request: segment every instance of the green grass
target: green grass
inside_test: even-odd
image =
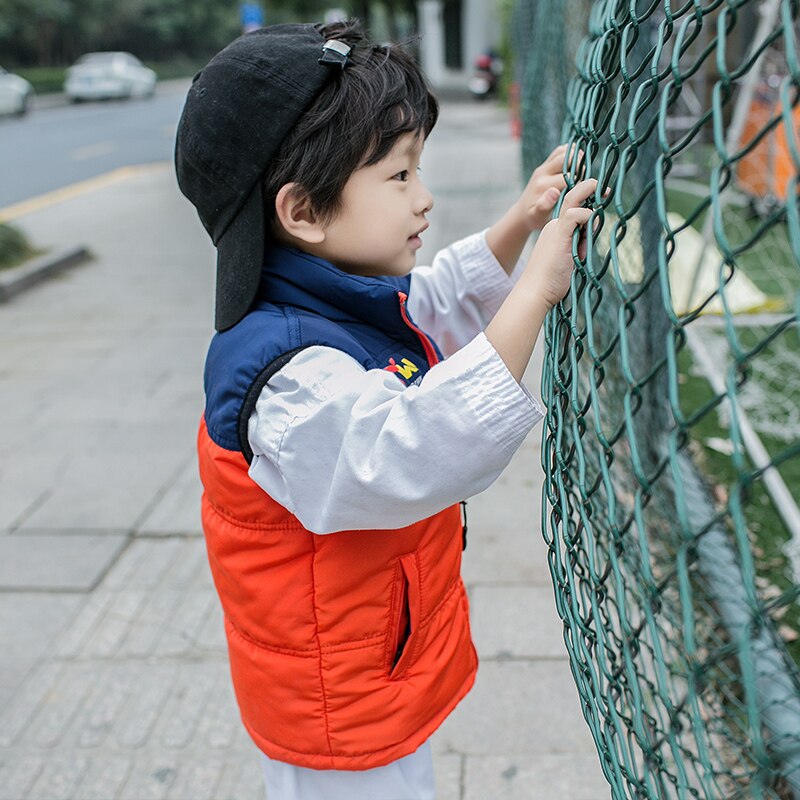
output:
[[[780,222],[767,226],[765,219],[754,213],[748,204],[742,204],[742,198],[738,196],[725,207],[723,217],[725,232],[733,248],[739,246],[760,231],[760,236],[755,243],[736,257],[737,267],[763,292],[769,297],[781,301],[787,308],[791,308],[795,296],[800,290],[800,271],[791,251],[786,222]],[[670,188],[667,195],[668,210],[687,218],[697,209],[703,198],[691,193]],[[693,227],[701,233],[707,212],[705,210],[693,223]]]
[[[17,229],[8,225],[0,224],[0,270],[10,268],[18,265],[38,253],[29,243],[23,234]]]
[[[29,81],[33,86],[36,93],[41,94],[62,92],[68,65],[54,67],[21,67],[10,70]],[[208,61],[182,58],[166,62],[147,62],[147,65],[157,73],[159,80],[166,80],[180,78],[190,78]]]
[[[29,81],[37,94],[42,94],[62,91],[66,67],[18,67],[20,68],[9,69]]]
[[[778,596],[795,588],[788,560],[783,549],[789,538],[789,534],[761,478],[750,482],[744,512],[744,521],[750,537],[756,571],[760,581],[763,596]],[[736,485],[743,482],[743,477],[737,473],[732,457],[718,451],[706,443],[713,438],[727,440],[731,433],[722,425],[717,412],[711,412],[698,421],[690,431],[693,444],[692,450],[697,464],[716,491],[718,500],[724,501]],[[686,412],[698,408],[713,397],[713,390],[705,379],[695,373],[690,354],[685,350],[679,354],[679,366],[681,374],[680,396],[682,409]],[[800,666],[800,637],[792,640],[795,634],[800,634],[800,604],[790,596],[776,600],[772,616],[779,619],[779,624],[787,626],[784,633],[789,651],[795,662]],[[780,464],[780,474],[796,500],[800,500],[800,456],[796,456]],[[788,449],[787,443],[761,434],[762,443],[773,458]],[[800,404],[800,391],[796,386],[790,390]],[[752,463],[746,458],[748,474],[754,471]],[[797,331],[792,331],[788,335],[797,339]]]

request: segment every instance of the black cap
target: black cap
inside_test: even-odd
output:
[[[193,80],[177,129],[175,159],[178,182],[182,192],[195,206],[202,222],[217,248],[216,330],[231,328],[246,314],[257,293],[265,245],[265,215],[262,178],[283,140],[325,85],[345,62],[340,53],[349,47],[340,42],[328,43],[313,24],[283,24],[260,29],[238,38],[217,54]]]

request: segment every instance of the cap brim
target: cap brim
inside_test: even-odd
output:
[[[215,328],[219,331],[226,330],[240,321],[250,308],[256,297],[260,280],[265,244],[265,223],[261,183],[257,183],[240,210],[217,243],[217,266]]]

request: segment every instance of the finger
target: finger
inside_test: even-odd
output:
[[[580,207],[576,208],[571,208],[559,216],[559,221],[569,229],[573,229],[577,227],[582,227],[586,225],[592,216],[593,210],[588,208]]]
[[[560,215],[563,215],[571,209],[575,209],[581,206],[595,194],[597,187],[597,180],[592,178],[579,182],[565,195],[562,203]],[[593,209],[587,208],[586,210],[590,211]]]
[[[536,208],[545,211],[551,211],[558,201],[561,195],[561,190],[556,187],[551,187],[543,192],[535,205]]]
[[[559,167],[563,164],[565,156],[570,145],[566,144],[561,144],[551,151],[550,155],[545,159],[545,164]]]
[[[561,175],[563,172],[568,145],[561,145],[553,150],[543,163],[541,167],[542,171],[549,175]]]
[[[545,190],[556,189],[560,192],[567,186],[566,180],[560,170],[557,174],[549,175],[545,183]]]

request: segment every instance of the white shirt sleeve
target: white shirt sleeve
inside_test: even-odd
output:
[[[432,337],[446,357],[454,353],[468,342],[490,322],[515,283],[525,261],[520,259],[509,277],[488,246],[485,231],[460,240],[436,254],[432,266],[419,266],[412,271],[411,285],[407,307],[416,324]]]
[[[497,478],[533,426],[544,416],[542,406],[515,380],[482,332],[447,360],[433,366],[418,385],[405,386],[392,372],[365,369],[348,355],[331,348],[315,346],[302,351],[272,377],[262,392],[249,422],[248,437],[254,456],[249,472],[253,480],[299,519],[304,526],[316,534],[355,529],[398,528],[414,523],[485,489]]]

